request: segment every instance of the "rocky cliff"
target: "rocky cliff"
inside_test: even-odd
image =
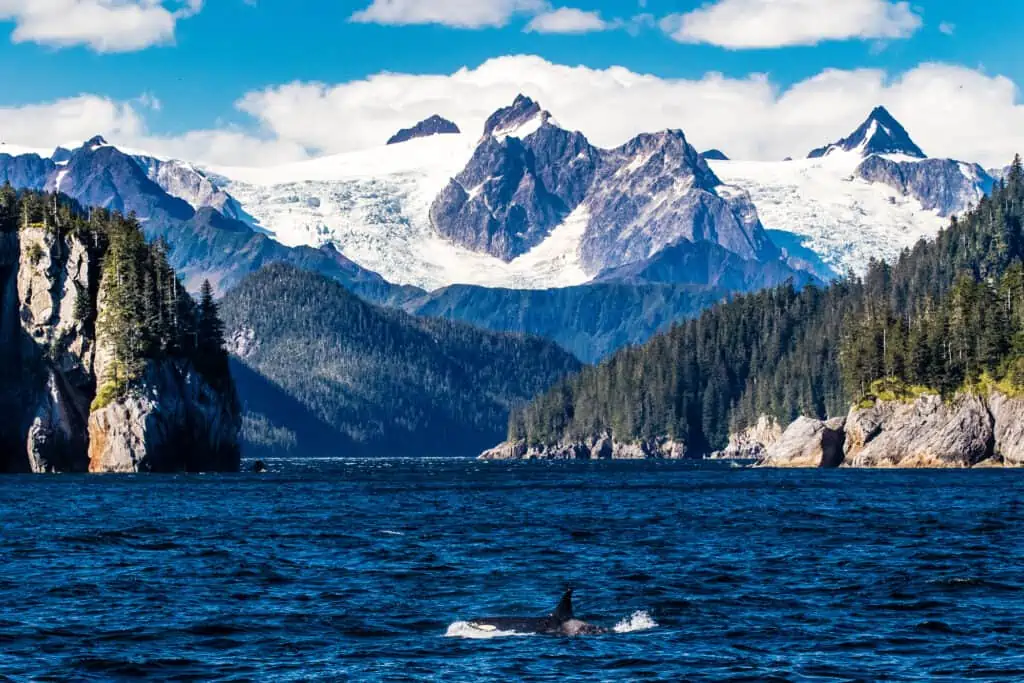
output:
[[[993,391],[987,395],[961,394],[950,400],[934,395],[924,395],[909,401],[877,401],[870,405],[854,407],[847,417],[825,422],[803,417],[794,422],[776,443],[768,448],[762,464],[767,467],[814,467],[909,468],[969,468],[979,466],[1024,466],[1024,400]]]
[[[97,331],[97,319],[105,313],[101,287],[109,234],[82,228],[81,221],[72,230],[60,225],[60,217],[69,218],[63,209],[44,213],[39,223],[21,219],[12,231],[9,220],[0,233],[0,409],[5,417],[0,430],[0,472],[107,472],[237,470],[239,417],[230,378],[218,388],[204,378],[189,360],[169,357],[145,359],[141,378],[96,398],[115,362],[109,330]],[[9,219],[11,195],[0,196],[0,214]]]

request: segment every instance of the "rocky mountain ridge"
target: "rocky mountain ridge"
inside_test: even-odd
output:
[[[562,129],[535,101],[520,95],[511,106],[498,111],[488,121],[480,142],[465,168],[447,185],[430,207],[430,224],[439,233],[459,245],[509,262],[543,243],[573,215],[584,230],[578,248],[581,266],[589,275],[646,259],[680,240],[715,242],[742,257],[767,261],[777,259],[780,253],[763,231],[752,203],[739,188],[725,187],[679,129],[640,135],[617,149],[605,150],[592,146],[583,134]]]

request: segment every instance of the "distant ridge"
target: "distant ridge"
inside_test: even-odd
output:
[[[388,140],[387,145],[399,144],[414,139],[445,134],[458,134],[462,132],[455,123],[438,115],[433,115],[410,128],[402,129]]]

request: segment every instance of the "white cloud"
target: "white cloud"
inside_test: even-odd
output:
[[[145,126],[146,107],[136,102],[119,103],[100,97],[84,96],[45,105],[0,109],[0,128],[7,142],[46,148],[103,133],[113,143],[213,165],[266,165],[304,158],[309,154],[326,154],[380,146],[397,130],[436,113],[452,119],[468,134],[479,135],[486,117],[522,92],[535,98],[566,127],[581,130],[598,146],[615,147],[641,132],[680,127],[698,149],[717,147],[734,159],[776,159],[804,156],[812,149],[850,134],[876,104],[886,105],[927,153],[1000,166],[1008,162],[1016,151],[1024,151],[1024,109],[1013,81],[960,66],[927,63],[893,77],[880,70],[828,70],[784,89],[759,73],[735,79],[712,73],[696,80],[670,79],[635,73],[621,67],[600,69],[552,64],[538,57],[511,55],[447,75],[380,74],[343,84],[293,83],[250,93],[237,102],[238,109],[254,118],[250,128],[217,127],[175,135],[156,135]]]
[[[950,36],[955,35],[956,25],[950,22],[941,22],[938,27],[940,32],[946,35]]]
[[[473,29],[504,27],[516,16],[532,17],[524,30],[530,32],[553,34],[574,34],[587,33],[629,26],[630,22],[619,20],[612,22],[605,21],[599,12],[566,7],[555,8],[546,0],[373,0],[368,7],[353,14],[349,20],[358,23],[372,23],[389,25],[437,24],[454,28]]]
[[[529,32],[546,33],[577,34],[604,31],[614,26],[603,19],[598,12],[585,11],[573,8],[561,8],[538,15],[532,19],[525,29]]]
[[[732,49],[771,48],[800,45],[812,45],[831,40],[864,39],[891,39],[908,37],[921,27],[922,21],[907,2],[892,2],[888,0],[719,0],[688,13],[671,15],[661,21],[662,29],[678,42],[691,43],[706,43]]]
[[[239,103],[239,108],[257,119],[270,138],[290,142],[322,154],[378,146],[397,130],[436,113],[454,120],[466,133],[478,134],[487,116],[522,92],[535,98],[565,126],[584,131],[596,145],[617,146],[640,132],[680,127],[699,148],[719,147],[734,158],[771,159],[805,155],[809,150],[849,134],[877,104],[888,105],[927,153],[993,164],[1005,163],[1017,150],[1024,151],[1024,106],[1017,103],[1017,89],[1011,80],[958,66],[925,64],[894,78],[880,70],[828,71],[784,89],[764,75],[754,74],[738,79],[711,73],[698,80],[670,79],[635,73],[619,66],[601,70],[553,64],[536,56],[512,56],[489,60],[475,69],[462,69],[450,75],[381,74],[342,84],[295,83],[248,94]]]
[[[423,24],[438,24],[458,28],[504,27],[514,15],[523,13],[532,14],[545,11],[548,7],[546,0],[373,0],[370,6],[352,15],[351,20],[358,23],[374,23],[392,25]]]
[[[52,102],[13,107],[0,107],[0,128],[3,132],[3,142],[49,150],[59,145],[84,140],[100,132],[121,139],[134,139],[142,133],[144,127],[142,119],[130,103],[119,103],[107,98],[91,95],[84,95]]]
[[[57,47],[84,45],[98,52],[123,52],[139,50],[153,45],[173,43],[177,21],[195,15],[201,8],[204,0],[0,0],[0,20],[15,22],[12,40],[17,43],[31,42]]]

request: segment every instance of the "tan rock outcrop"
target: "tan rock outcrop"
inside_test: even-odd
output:
[[[845,438],[844,425],[845,420],[841,418],[829,421],[824,421],[801,417],[796,420],[782,435],[778,441],[768,448],[762,465],[766,467],[789,468],[837,468],[843,463],[843,446]]]
[[[971,467],[992,456],[994,441],[994,423],[984,400],[974,395],[961,395],[948,404],[939,396],[927,395],[910,402],[880,402],[870,408],[852,410],[847,420],[846,465],[854,467],[911,467],[932,468]]]

